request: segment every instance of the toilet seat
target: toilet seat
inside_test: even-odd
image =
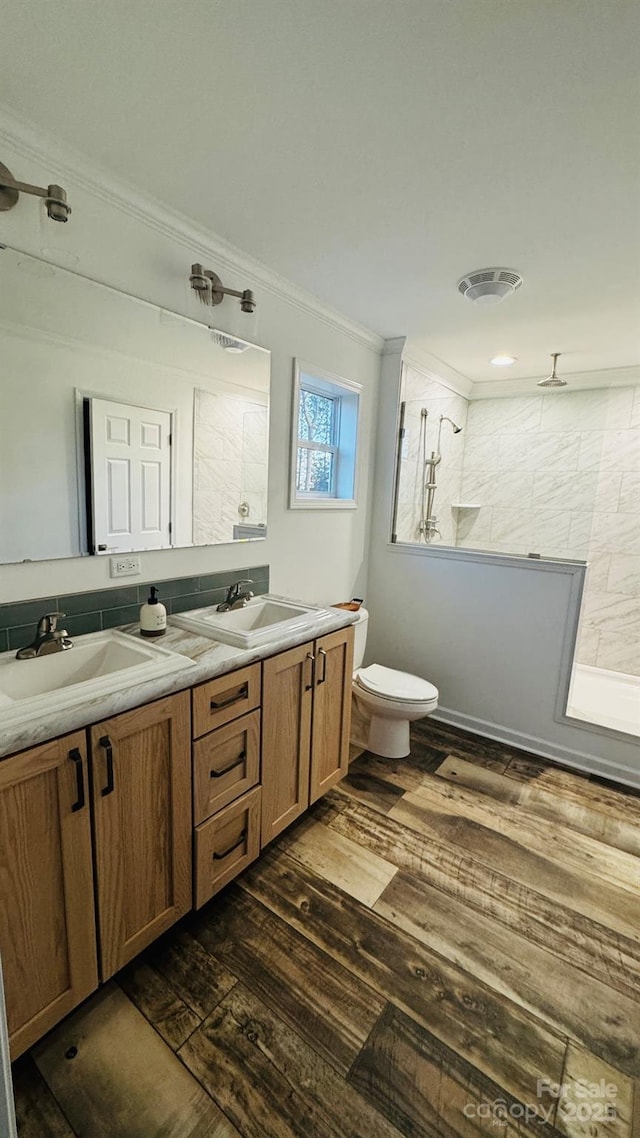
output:
[[[357,670],[356,681],[360,687],[381,699],[402,703],[421,703],[428,704],[437,703],[438,691],[434,685],[416,676],[379,665],[373,664],[365,668]]]

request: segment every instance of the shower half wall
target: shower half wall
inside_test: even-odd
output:
[[[433,543],[483,551],[588,561],[588,567],[576,659],[580,666],[640,678],[640,385],[576,391],[566,389],[497,398],[464,398],[415,368],[404,365],[402,397],[406,403],[405,428],[398,484],[397,541],[422,542],[420,510],[420,457],[418,452],[420,408],[428,407],[429,443],[435,437],[440,413],[451,415],[464,429],[459,435],[444,432],[434,508],[441,534]],[[640,695],[633,693],[631,698],[640,716]]]

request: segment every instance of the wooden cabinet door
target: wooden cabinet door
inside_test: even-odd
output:
[[[85,732],[79,732],[21,753],[0,763],[0,939],[12,1059],[22,1053],[98,986],[88,781]]]
[[[283,830],[307,808],[309,800],[309,773],[314,661],[312,643],[306,643],[264,661],[263,669],[262,804],[262,845],[264,846]]]
[[[344,776],[348,769],[352,691],[353,655],[354,632],[351,626],[327,635],[315,642],[316,669],[313,704],[310,787],[310,803],[314,802]]]
[[[92,772],[101,975],[105,981],[190,909],[192,893],[190,727],[189,692],[183,692],[120,715],[91,728]]]

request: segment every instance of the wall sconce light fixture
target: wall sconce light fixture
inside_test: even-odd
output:
[[[208,305],[215,306],[221,303],[225,295],[233,296],[239,298],[241,310],[246,313],[254,313],[256,302],[252,291],[248,289],[241,291],[225,288],[217,274],[211,270],[205,269],[200,263],[196,263],[191,266],[190,283],[192,288],[197,294],[201,302]]]
[[[61,186],[52,184],[45,188],[22,182],[16,181],[6,166],[0,162],[0,211],[7,211],[14,207],[18,201],[20,192],[37,196],[44,199],[48,217],[54,221],[66,223],[71,212],[66,193]]]

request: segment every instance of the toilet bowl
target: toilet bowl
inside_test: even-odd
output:
[[[368,611],[360,608],[355,629],[353,696],[363,706],[370,717],[368,732],[367,750],[382,757],[401,758],[410,754],[410,723],[425,717],[432,713],[438,707],[438,690],[434,685],[419,677],[376,664],[362,667],[368,627]]]

